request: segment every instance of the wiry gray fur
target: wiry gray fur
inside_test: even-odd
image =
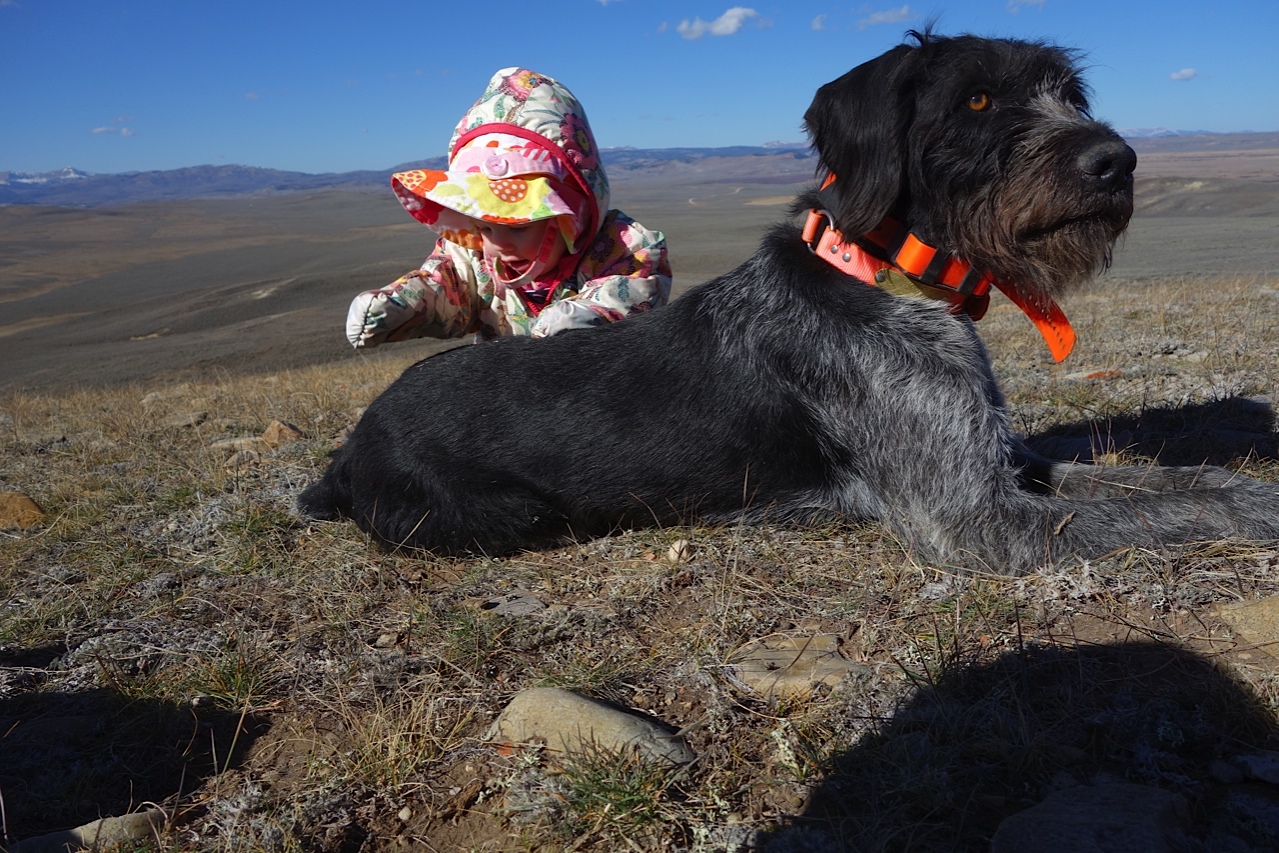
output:
[[[302,494],[299,507],[314,518],[348,517],[386,546],[506,554],[637,525],[749,521],[806,522],[833,514],[882,521],[924,558],[1012,573],[1075,555],[1093,558],[1120,549],[1229,538],[1279,538],[1279,488],[1212,468],[1103,468],[1055,463],[1030,455],[1013,433],[985,351],[970,321],[932,302],[897,297],[842,274],[811,253],[792,224],[775,227],[752,260],[650,315],[540,340],[508,339],[442,354],[414,365],[372,404],[323,477]],[[1042,43],[923,35],[823,87],[804,117],[825,171],[837,175],[831,214],[844,234],[864,234],[889,214],[909,224],[922,238],[1009,281],[1033,298],[1061,294],[1103,268],[1131,213],[1134,154],[1109,127],[1090,118],[1084,89],[1068,52]],[[804,210],[819,203],[810,192],[796,206]]]

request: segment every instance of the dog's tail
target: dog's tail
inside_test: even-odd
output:
[[[353,514],[353,502],[350,490],[350,483],[341,449],[334,452],[332,461],[322,478],[304,489],[297,499],[297,508],[302,515],[313,519],[330,521],[342,518],[351,518]]]

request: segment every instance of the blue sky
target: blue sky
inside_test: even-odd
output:
[[[1050,39],[1084,51],[1097,115],[1120,128],[1163,127],[1221,132],[1279,130],[1278,0],[951,0],[844,2],[833,0],[381,0],[281,3],[264,0],[0,0],[0,170],[43,171],[72,166],[94,172],[120,172],[232,163],[310,172],[380,169],[443,153],[453,126],[497,68],[519,64],[560,79],[583,101],[601,146],[651,147],[751,145],[803,139],[801,116],[817,87],[901,41],[905,30],[937,17],[940,32]]]

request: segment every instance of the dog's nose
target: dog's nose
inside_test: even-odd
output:
[[[1135,169],[1137,158],[1135,151],[1121,140],[1105,140],[1085,149],[1077,159],[1078,166],[1085,176],[1095,182],[1100,189],[1110,190],[1120,187],[1127,181]]]

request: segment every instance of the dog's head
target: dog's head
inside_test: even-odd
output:
[[[869,232],[889,214],[910,226],[920,237],[1029,294],[1053,295],[1087,280],[1110,263],[1112,247],[1131,217],[1134,153],[1109,126],[1090,117],[1086,89],[1071,51],[1042,43],[963,36],[947,38],[924,33],[820,88],[804,117],[824,174],[834,175],[835,226],[847,236]]]

